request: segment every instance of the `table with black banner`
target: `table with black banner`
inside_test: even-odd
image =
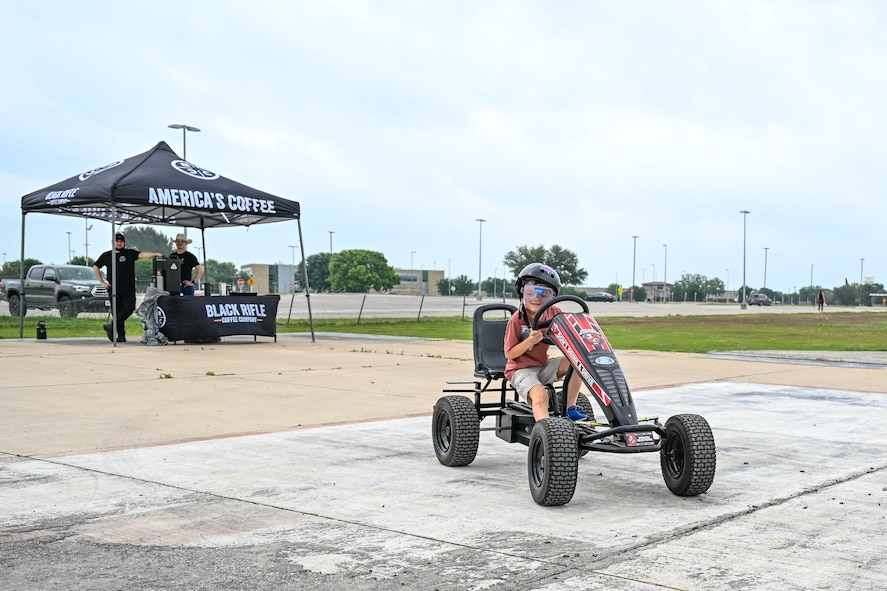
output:
[[[160,296],[157,300],[157,318],[160,331],[171,341],[197,340],[236,335],[249,335],[274,337],[276,343],[276,319],[280,295],[231,295],[227,296]]]

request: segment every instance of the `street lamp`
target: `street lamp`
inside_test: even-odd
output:
[[[478,287],[477,300],[480,301],[481,299],[481,272],[482,250],[482,224],[487,220],[479,218],[475,220],[479,223],[479,259],[478,282]]]
[[[746,210],[742,210],[739,212],[743,214],[743,275],[742,298],[741,309],[746,309],[747,306],[746,301],[746,224],[747,216],[750,212]]]
[[[85,223],[85,241],[84,245],[85,249],[85,265],[89,267],[88,245],[89,247],[88,236],[88,232],[92,229],[93,225],[88,225],[88,221],[85,217],[84,221]]]
[[[188,131],[195,132],[200,132],[201,130],[195,127],[183,124],[171,124],[167,127],[174,129],[181,129],[183,136],[183,160],[187,161],[186,146],[186,134]]]
[[[71,248],[71,236],[72,232],[68,231],[69,232],[66,232],[68,236],[68,255],[69,253],[68,259],[69,263],[72,259]]]
[[[412,271],[414,267],[413,266],[414,264],[413,259],[413,255],[417,252],[415,251],[411,251],[411,257],[410,270]]]
[[[633,299],[635,282],[636,260],[636,244],[638,236],[633,234],[633,255],[632,278],[632,284],[630,287],[630,301],[634,301]]]
[[[864,306],[863,305],[863,270],[864,258],[860,258],[860,307]]]
[[[327,231],[329,235],[329,244],[330,242],[329,250],[331,257],[333,253],[333,241],[332,243],[334,231]]]
[[[198,128],[184,124],[170,124],[167,128],[177,129],[181,129],[183,136],[183,150],[182,159],[187,161],[186,134],[189,131],[194,132],[198,132],[202,131]],[[187,240],[187,225],[183,228],[185,237]]]
[[[767,259],[769,247],[764,247],[765,255],[764,271],[763,288],[766,288],[767,276]]]
[[[811,263],[810,278],[810,287],[812,288],[814,284],[813,283],[813,271],[814,265],[815,264]]]
[[[663,301],[666,302],[668,301],[667,280],[667,244],[663,244],[664,250],[664,259],[663,282]]]

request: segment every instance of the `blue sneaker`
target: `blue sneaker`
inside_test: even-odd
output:
[[[586,421],[589,417],[585,414],[582,413],[581,407],[573,405],[575,406],[570,406],[567,410],[567,414],[570,419],[574,421]]]

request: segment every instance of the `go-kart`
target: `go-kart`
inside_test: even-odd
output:
[[[508,304],[488,304],[476,309],[473,320],[474,381],[446,382],[463,388],[446,388],[434,407],[432,423],[432,439],[436,456],[443,465],[454,467],[470,465],[477,455],[480,431],[495,431],[496,436],[510,443],[518,442],[528,446],[528,474],[530,491],[536,503],[549,506],[566,504],[572,499],[577,481],[579,458],[592,451],[628,454],[659,452],[662,476],[670,492],[680,496],[695,496],[706,492],[713,482],[716,465],[715,441],[710,426],[703,417],[695,414],[676,414],[662,424],[657,417],[638,417],[626,379],[612,348],[583,300],[575,296],[566,295],[554,298],[541,306],[532,320],[532,329],[548,329],[546,343],[555,345],[570,361],[571,366],[560,388],[548,383],[550,418],[535,421],[531,405],[512,388],[505,377],[504,337],[508,319],[518,309]],[[606,422],[599,422],[593,418],[593,408],[587,396],[580,393],[578,402],[590,420],[574,422],[566,416],[566,395],[570,379],[581,379],[603,412]],[[538,321],[553,304],[575,301],[582,309],[582,313],[559,312],[549,323]],[[488,417],[495,417],[495,427],[482,428],[481,423]]]

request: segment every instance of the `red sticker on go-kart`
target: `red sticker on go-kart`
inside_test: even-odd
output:
[[[638,433],[626,433],[625,436],[626,445],[630,447],[635,447],[650,446],[656,444],[652,432],[640,432]]]

